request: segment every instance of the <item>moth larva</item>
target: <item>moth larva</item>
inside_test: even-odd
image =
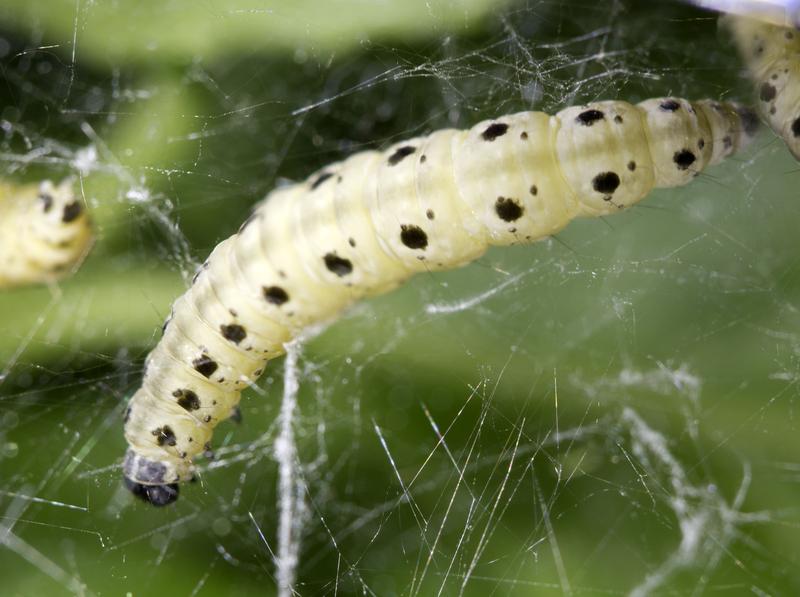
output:
[[[127,488],[157,506],[176,500],[179,482],[192,479],[192,458],[206,448],[216,425],[234,411],[243,388],[261,375],[268,360],[283,354],[283,344],[311,323],[328,320],[360,298],[387,292],[416,272],[452,268],[478,258],[489,246],[529,243],[555,233],[575,217],[608,215],[636,203],[654,188],[685,185],[703,169],[740,149],[753,135],[758,122],[753,112],[730,103],[663,98],[634,105],[615,100],[568,108],[553,116],[538,112],[523,112],[483,122],[466,131],[446,130],[393,145],[385,151],[364,151],[321,170],[304,182],[272,191],[234,235],[217,246],[196,277],[191,288],[174,303],[161,340],[148,357],[142,386],[131,399],[125,418],[125,436],[129,445],[123,467]]]
[[[71,180],[67,179],[57,186],[48,180],[38,185],[34,184],[19,186],[7,183],[0,183],[0,289],[37,283],[52,282],[68,274],[77,267],[88,251],[93,240],[90,220],[81,200],[74,195]]]
[[[773,130],[782,137],[794,156],[800,160],[800,31],[745,17],[728,15],[721,18],[721,22],[731,30],[740,53],[756,86],[759,99],[759,108]]]

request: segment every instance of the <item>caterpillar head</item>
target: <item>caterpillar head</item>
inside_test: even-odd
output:
[[[137,497],[157,507],[165,506],[177,500],[179,493],[179,485],[175,482],[169,482],[179,480],[175,475],[174,468],[166,463],[149,459],[129,449],[126,454],[123,466],[123,478],[125,486]]]
[[[135,496],[147,502],[156,507],[166,506],[176,501],[179,495],[179,487],[177,483],[170,484],[148,485],[143,484],[133,481],[127,477],[124,477],[124,484]]]

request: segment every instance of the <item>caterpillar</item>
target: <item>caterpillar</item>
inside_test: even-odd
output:
[[[329,320],[355,301],[392,290],[416,272],[454,268],[478,258],[489,246],[529,243],[556,233],[577,216],[605,216],[637,203],[654,188],[685,185],[707,167],[742,148],[754,135],[759,122],[752,111],[735,104],[709,101],[692,102],[672,97],[647,100],[636,105],[616,100],[566,108],[554,116],[539,112],[522,112],[482,122],[467,130],[442,130],[393,145],[384,151],[363,151],[317,172],[303,182],[271,191],[234,235],[219,244],[197,273],[189,290],[174,302],[160,341],[146,359],[142,385],[128,402],[123,429],[128,446],[123,465],[124,483],[135,495],[159,507],[177,500],[180,482],[193,479],[192,457],[208,449],[214,426],[235,413],[242,389],[262,375],[267,361],[284,353],[284,344],[311,324]]]
[[[800,160],[800,31],[741,16],[727,15],[721,18],[721,23],[732,32],[734,40],[756,86],[759,100],[758,107],[770,126],[784,141],[794,156]]]
[[[33,284],[53,282],[74,271],[88,252],[93,240],[91,223],[81,200],[74,195],[72,180],[66,179],[56,186],[48,179],[38,184],[18,185],[0,181],[0,289]]]

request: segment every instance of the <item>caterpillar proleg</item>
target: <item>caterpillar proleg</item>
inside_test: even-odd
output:
[[[0,289],[37,283],[52,282],[68,274],[77,267],[88,251],[93,240],[91,224],[81,199],[74,195],[72,180],[68,179],[56,186],[51,181],[21,186],[0,182]]]
[[[444,130],[393,145],[384,151],[364,151],[323,169],[303,182],[272,191],[234,235],[218,245],[199,272],[189,290],[174,303],[161,340],[148,357],[142,385],[132,398],[125,415],[125,436],[129,445],[123,467],[127,488],[156,506],[168,504],[178,497],[178,484],[193,478],[192,458],[206,448],[216,425],[235,411],[242,389],[261,375],[267,362],[284,352],[283,344],[313,323],[328,320],[359,299],[389,291],[417,272],[453,268],[476,259],[491,245],[530,243],[556,233],[576,217],[609,215],[638,202],[654,188],[685,185],[707,167],[742,148],[754,136],[757,120],[751,111],[731,103],[660,98],[633,105],[617,100],[567,108],[554,116],[539,112],[524,112],[484,121],[465,131]]]
[[[721,17],[721,22],[731,30],[739,51],[756,86],[759,109],[775,133],[781,136],[795,157],[800,160],[800,31],[793,28],[787,28],[746,17],[729,15]]]

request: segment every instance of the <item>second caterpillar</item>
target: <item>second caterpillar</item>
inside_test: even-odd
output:
[[[172,502],[178,497],[178,484],[194,477],[192,459],[207,448],[215,426],[233,413],[243,389],[261,375],[268,361],[284,353],[284,343],[314,323],[329,320],[359,299],[392,290],[416,272],[454,268],[476,259],[491,245],[530,243],[554,234],[576,217],[609,215],[639,202],[655,187],[674,187],[688,183],[703,170],[744,147],[757,131],[757,119],[751,110],[729,103],[657,97],[634,105],[617,100],[567,108],[554,116],[539,112],[523,112],[483,122],[466,131],[443,130],[394,145],[384,151],[365,151],[321,170],[304,182],[272,191],[234,235],[217,246],[196,276],[191,288],[174,302],[162,339],[148,357],[142,386],[133,396],[125,415],[125,436],[129,446],[122,469],[128,489],[158,507]]]
[[[795,158],[800,159],[800,30],[775,25],[746,17],[728,15],[721,18],[721,23],[730,30],[758,92],[759,108],[771,128],[783,139]]]
[[[39,184],[20,185],[0,180],[0,290],[42,283],[53,283],[76,270],[91,248],[93,237],[91,221],[80,197],[76,196],[72,179],[66,179],[57,186],[47,179]]]

